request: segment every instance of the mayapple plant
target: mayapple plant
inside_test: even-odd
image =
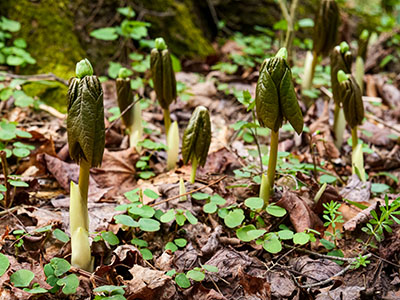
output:
[[[198,165],[204,166],[207,158],[209,148],[211,141],[211,128],[210,115],[208,110],[203,106],[197,106],[190,119],[187,127],[184,133],[182,143],[182,151],[183,161],[186,165],[190,160],[192,164],[191,183],[195,183],[195,178]]]
[[[287,62],[287,52],[286,48],[281,48],[275,56],[264,61],[261,66],[260,73],[256,88],[256,99],[255,97],[257,118],[261,126],[271,128],[271,137],[267,177],[262,174],[262,181],[260,189],[260,197],[264,200],[265,206],[268,205],[271,192],[274,186],[275,172],[277,157],[279,137],[279,129],[282,125],[284,118],[288,121],[299,135],[303,129],[303,117],[297,99],[292,80],[292,74]]]
[[[76,68],[76,77],[70,79],[68,93],[68,107],[67,128],[69,149],[70,157],[80,165],[79,180],[78,186],[71,180],[70,195],[70,225],[72,254],[71,261],[72,265],[88,271],[93,271],[93,260],[91,255],[88,231],[89,230],[88,201],[89,175],[91,167],[96,167],[101,165],[105,143],[104,109],[103,102],[103,92],[99,79],[93,75],[93,68],[88,60],[84,59],[77,63]]]
[[[340,149],[343,143],[343,133],[345,129],[346,124],[340,95],[340,85],[337,78],[337,74],[339,70],[344,70],[345,73],[351,73],[352,57],[351,51],[349,50],[349,46],[345,41],[340,44],[333,49],[330,57],[331,67],[331,80],[332,92],[335,105],[334,114],[334,122],[335,144],[338,149]]]
[[[363,92],[364,78],[364,63],[366,59],[367,54],[368,44],[370,36],[368,30],[364,29],[361,34],[359,38],[358,45],[358,50],[356,59],[355,78],[360,88],[361,92]]]
[[[315,20],[313,39],[313,52],[307,52],[304,70],[304,76],[302,84],[302,89],[310,89],[311,87],[316,65],[318,61],[318,57],[321,55],[324,57],[328,55],[336,43],[339,21],[339,10],[335,0],[322,0]]]
[[[167,137],[167,146],[168,144],[167,153],[167,169],[170,170],[174,169],[178,160],[179,150],[179,133],[178,122],[174,121],[171,126],[168,132]]]
[[[357,174],[362,181],[366,181],[363,158],[362,143],[358,143],[358,138],[357,129],[358,125],[361,125],[364,117],[364,110],[361,91],[354,77],[345,73],[343,70],[339,70],[337,74],[337,78],[340,85],[340,96],[342,101],[345,118],[351,130],[352,136],[352,166],[353,174]]]
[[[165,42],[162,37],[155,40],[155,48],[152,49],[151,54],[150,65],[152,77],[153,82],[158,101],[163,110],[164,118],[165,131],[167,135],[171,122],[170,117],[169,106],[176,98],[177,94],[176,89],[176,82],[175,75],[173,70],[172,63],[169,51]]]
[[[140,103],[138,102],[132,107],[122,115],[122,120],[129,133],[129,137],[130,147],[137,148],[137,144],[142,138],[143,133],[141,113]],[[124,112],[126,108],[134,102],[134,100],[129,77],[131,72],[125,68],[121,68],[119,72],[118,77],[116,81],[117,99],[119,108],[121,112]]]

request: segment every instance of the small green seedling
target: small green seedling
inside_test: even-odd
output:
[[[70,156],[80,165],[79,182],[79,187],[71,180],[70,197],[70,225],[72,254],[71,263],[75,266],[90,271],[93,269],[93,261],[91,257],[90,246],[88,237],[89,223],[88,209],[87,205],[90,168],[99,166],[101,164],[105,145],[105,132],[103,98],[103,92],[99,79],[93,75],[93,70],[89,61],[86,59],[77,63],[76,70],[77,77],[70,80],[68,92],[68,97],[69,101],[67,122],[68,140]]]
[[[129,130],[129,135],[130,147],[137,147],[138,142],[142,140],[143,131],[142,124],[141,112],[140,103],[138,102],[122,115],[122,120],[125,126]],[[123,112],[132,104],[134,100],[129,77],[131,73],[127,68],[121,68],[118,77],[116,81],[116,85],[118,105],[121,112]]]
[[[333,98],[335,103],[334,116],[334,122],[335,144],[338,149],[340,149],[343,143],[343,133],[346,125],[345,120],[340,94],[340,86],[339,82],[337,78],[337,74],[339,70],[344,70],[345,73],[351,73],[352,55],[350,50],[349,52],[349,46],[346,42],[342,42],[341,44],[335,47],[331,53],[330,59],[331,63],[331,81]]]
[[[166,44],[162,37],[155,40],[155,48],[152,49],[151,54],[150,65],[154,87],[157,97],[159,103],[163,110],[164,115],[164,119],[165,131],[167,135],[168,133],[171,122],[170,118],[169,105],[175,100],[177,95],[175,74],[173,70],[171,56]]]
[[[345,74],[344,70],[339,70],[337,74],[337,78],[340,85],[340,96],[342,101],[345,118],[347,122],[351,129],[352,137],[352,145],[353,151],[352,156],[353,174],[357,174],[362,181],[366,181],[364,167],[363,156],[362,143],[358,143],[357,126],[362,124],[364,116],[364,109],[362,99],[361,91],[354,77],[350,75]]]
[[[297,99],[292,80],[292,74],[286,60],[287,56],[287,52],[285,48],[281,48],[275,57],[265,60],[261,67],[256,89],[256,110],[258,120],[261,126],[271,128],[271,138],[267,177],[265,177],[263,173],[260,191],[260,196],[264,201],[264,206],[268,205],[270,195],[274,185],[275,173],[276,164],[277,160],[279,136],[278,130],[282,125],[284,118],[288,121],[299,135],[303,129],[303,117]]]
[[[211,124],[209,111],[203,106],[198,106],[193,113],[186,129],[184,132],[182,144],[182,151],[183,161],[185,165],[190,161],[192,162],[191,183],[195,182],[196,171],[198,165],[204,166],[207,158],[209,148],[211,141]]]
[[[79,285],[79,279],[77,275],[73,274],[65,275],[70,270],[71,266],[65,259],[59,258],[52,258],[49,264],[44,265],[44,272],[46,276],[46,282],[52,287],[48,292],[55,293],[61,289],[63,293],[67,295],[76,293],[76,291]]]
[[[103,285],[105,286],[101,286],[94,289],[93,292],[97,294],[94,299],[95,300],[102,300],[100,299],[108,300],[106,299],[113,300],[125,300],[127,299],[123,296],[125,292],[123,289],[127,287],[125,286]]]
[[[307,90],[311,88],[314,73],[320,54],[324,57],[328,55],[336,42],[339,23],[339,9],[335,1],[336,0],[322,0],[318,11],[315,20],[313,40],[313,52],[308,52],[307,54],[304,71],[304,79],[302,83],[302,89]]]

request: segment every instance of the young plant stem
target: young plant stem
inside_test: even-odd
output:
[[[10,189],[11,189],[10,185],[8,181],[8,167],[6,153],[5,151],[0,151],[0,157],[2,165],[3,171],[4,181],[4,185],[6,189],[6,191],[4,195],[4,206],[5,208],[9,208],[10,207],[12,203],[10,195]]]
[[[288,60],[290,60],[292,56],[292,44],[294,37],[294,32],[295,14],[298,4],[299,0],[292,0],[292,2],[290,8],[290,15],[286,5],[286,4],[284,0],[278,0],[282,13],[284,17],[288,24],[285,38],[284,47],[287,49],[288,53]]]
[[[254,138],[257,148],[259,158],[260,162],[260,165],[261,173],[263,173],[263,165],[261,149],[260,144],[258,138],[257,132],[257,128],[254,128],[254,132],[250,127],[250,130]],[[253,123],[257,122],[256,121],[256,119],[254,110],[252,111]]]
[[[346,123],[345,117],[344,114],[344,110],[339,105],[335,104],[334,115],[334,124],[335,142],[335,146],[339,149],[339,151],[342,146],[343,142],[343,134],[345,129]]]
[[[357,146],[358,142],[357,127],[356,125],[355,127],[351,129],[352,139],[352,150],[354,151]]]
[[[88,271],[92,271],[92,260],[90,252],[90,246],[88,236],[89,225],[88,206],[88,192],[89,182],[90,164],[83,159],[80,163],[79,184],[78,188],[72,181],[71,184],[70,207],[70,220],[71,242],[72,253],[71,264]]]
[[[136,145],[142,140],[143,131],[142,126],[141,110],[140,103],[135,101],[135,102],[132,113],[133,115],[133,123],[129,129],[129,135],[130,147],[132,148],[136,148],[139,153],[141,148]]]
[[[192,168],[190,182],[193,184],[195,181],[196,173],[197,169],[198,161],[195,155],[193,155],[191,161],[192,159]]]
[[[355,78],[360,88],[362,94],[363,93],[364,77],[364,72],[365,74],[364,67],[364,61],[362,57],[358,56],[357,55],[355,67],[356,65],[355,74]]]
[[[316,52],[314,51],[313,53],[309,52],[307,54],[304,70],[304,76],[303,80],[302,89],[309,89],[311,88],[314,75],[316,66],[318,62],[318,56]]]
[[[277,131],[271,130],[271,136],[270,147],[268,167],[267,174],[267,179],[266,183],[262,188],[260,192],[260,196],[264,201],[264,206],[267,206],[269,203],[270,196],[273,189],[275,176],[275,172],[277,160],[278,145],[279,139],[279,131]]]
[[[171,124],[170,113],[169,108],[167,109],[163,109],[164,120],[165,130],[166,135],[167,135]]]

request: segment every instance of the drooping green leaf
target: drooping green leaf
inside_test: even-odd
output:
[[[0,277],[6,272],[10,264],[8,259],[4,254],[0,253]]]

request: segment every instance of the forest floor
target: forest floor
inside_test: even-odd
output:
[[[94,296],[93,288],[106,285],[124,286],[126,299],[385,299],[400,299],[399,255],[400,227],[391,218],[399,201],[400,159],[400,78],[389,74],[367,74],[365,78],[365,119],[359,130],[364,146],[364,161],[368,177],[366,182],[359,181],[357,174],[352,177],[350,131],[346,129],[343,147],[336,149],[332,132],[333,102],[324,80],[327,75],[325,68],[317,69],[312,105],[308,108],[301,102],[306,128],[299,137],[288,124],[280,132],[277,177],[274,196],[269,210],[259,211],[246,199],[258,197],[262,157],[264,172],[267,167],[269,137],[268,130],[257,128],[257,139],[251,126],[253,116],[242,103],[253,100],[258,76],[257,68],[241,69],[233,75],[228,75],[203,63],[194,65],[202,74],[188,71],[175,74],[181,87],[178,99],[170,107],[172,121],[178,121],[181,137],[195,107],[202,104],[211,112],[212,138],[206,165],[198,170],[195,184],[189,184],[191,168],[180,160],[175,170],[167,171],[162,109],[157,104],[155,94],[149,87],[141,89],[145,137],[140,153],[129,147],[122,123],[108,111],[117,106],[115,84],[113,80],[103,82],[106,117],[106,146],[102,166],[91,170],[89,196],[90,229],[95,267],[93,274],[74,268],[67,272],[80,276],[80,284],[75,294],[68,296],[60,290],[55,293],[35,293],[15,284],[9,277],[18,270],[25,269],[34,273],[33,285],[51,289],[43,269],[55,256],[70,261],[69,222],[69,181],[77,181],[79,166],[69,159],[65,116],[44,106],[47,111],[13,106],[12,99],[2,103],[2,118],[19,123],[20,128],[32,134],[32,138],[16,138],[12,141],[35,146],[29,156],[23,159],[9,158],[8,173],[3,172],[2,178],[15,174],[30,187],[10,187],[5,196],[12,200],[12,206],[0,212],[0,249],[11,265],[1,278],[0,299],[87,299]],[[333,215],[342,219],[327,227],[327,207],[332,200],[339,204]],[[180,197],[179,181],[184,178],[187,198]],[[234,51],[237,45],[224,45],[226,52]],[[367,234],[368,223],[377,236]],[[374,217],[382,224],[380,235]],[[13,78],[8,76],[5,81],[9,85]],[[300,101],[300,86],[295,86]],[[395,207],[389,215],[385,209]],[[102,295],[95,299],[109,299]]]

